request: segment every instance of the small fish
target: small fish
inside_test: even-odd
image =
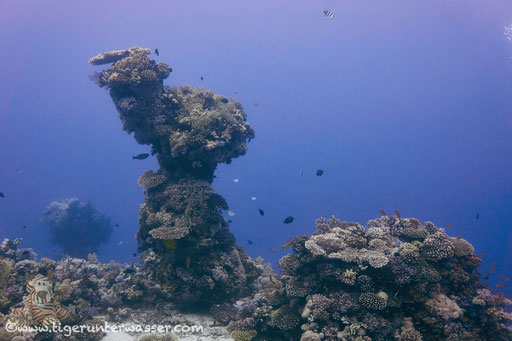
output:
[[[264,211],[262,209],[258,209],[259,214],[262,216],[264,216]]]
[[[478,212],[476,215],[476,220],[480,220],[479,219],[480,216]]]
[[[119,240],[118,245],[123,245],[124,243],[124,241],[120,241]]]
[[[334,15],[333,12],[332,12],[328,10],[324,10],[323,13],[326,18],[330,19],[334,19]]]
[[[136,257],[137,255],[137,253],[133,253],[133,257]]]
[[[253,242],[251,240],[247,240],[247,241],[249,245],[253,245]]]
[[[232,223],[232,220],[227,220],[228,223]]]
[[[495,262],[490,263],[495,267],[497,266],[497,263]]]
[[[16,169],[15,172],[17,175],[20,175],[24,173],[25,172],[21,169]]]
[[[200,78],[201,81],[204,81],[204,79],[202,75]]]
[[[254,106],[258,106],[259,104],[259,102],[258,101],[254,101],[253,104]]]
[[[279,247],[283,248],[282,249],[284,253],[285,251],[288,247],[292,246],[292,242],[291,240],[289,241],[283,245]]]
[[[400,212],[397,210],[394,211],[396,215],[398,218],[399,220],[401,217]]]
[[[175,239],[171,239],[169,240],[165,240],[164,242],[164,246],[168,249],[169,249],[173,250],[177,248],[177,241]]]
[[[115,227],[119,227],[119,223],[115,223]]]
[[[234,91],[235,94],[238,94],[238,91]]]
[[[449,224],[444,225],[447,227],[451,227],[453,225]]]
[[[0,198],[4,198],[5,196],[3,192],[0,192]]]
[[[324,173],[325,172],[321,169],[319,169],[316,171],[316,175],[318,176],[322,176]]]
[[[289,224],[293,222],[294,220],[295,219],[291,216],[289,216],[285,218],[283,222],[285,224]]]
[[[132,159],[143,160],[149,157],[149,154],[147,153],[142,153],[135,156],[132,156]]]
[[[487,256],[483,253],[482,252],[479,256],[482,258]]]
[[[236,212],[231,210],[229,212],[228,210],[228,215],[231,216],[235,216],[236,214]]]
[[[251,200],[255,201],[257,199],[254,195],[252,198],[251,196]]]
[[[493,268],[492,266],[491,271],[494,272],[495,270],[494,266]]]
[[[26,225],[23,225],[22,228],[25,229],[26,229]]]
[[[186,259],[186,267],[189,268],[191,264],[191,259],[189,255]]]
[[[158,48],[155,48],[155,53],[158,57],[159,56],[159,52]]]
[[[505,279],[505,277],[506,276],[502,275],[497,276],[502,279]]]
[[[301,176],[303,175],[303,170],[299,170],[298,174]]]
[[[230,101],[226,98],[222,98],[221,101],[223,103],[227,103]]]
[[[236,177],[233,181],[233,182],[238,183],[239,181],[238,177],[237,179]]]
[[[275,254],[275,248],[272,248],[272,253]]]
[[[386,212],[382,209],[380,209],[379,212],[380,212],[382,216],[386,216]]]

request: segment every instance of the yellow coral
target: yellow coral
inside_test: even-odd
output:
[[[232,337],[234,341],[251,341],[257,334],[256,330],[252,329],[251,330],[245,331],[236,330],[231,333],[231,337]]]

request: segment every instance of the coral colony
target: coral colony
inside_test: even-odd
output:
[[[62,247],[65,254],[72,256],[85,258],[89,253],[96,252],[101,244],[106,244],[110,239],[113,229],[109,218],[97,211],[90,202],[85,202],[81,201],[77,198],[70,198],[53,202],[47,207],[43,213],[43,223],[49,231],[51,240],[53,243]]]
[[[261,258],[253,260],[237,245],[221,212],[229,208],[224,199],[216,193],[211,184],[216,166],[244,154],[249,140],[255,136],[239,103],[220,95],[187,86],[168,88],[163,85],[171,70],[168,65],[149,59],[150,49],[135,47],[131,49],[104,53],[89,60],[94,65],[112,64],[93,77],[99,86],[108,89],[120,116],[123,129],[134,136],[138,143],[150,145],[161,168],[143,172],[137,183],[144,189],[145,200],[140,209],[138,240],[141,255],[137,264],[121,265],[114,262],[102,265],[92,252],[87,259],[65,257],[57,261],[46,258],[37,261],[37,255],[30,249],[19,248],[20,239],[6,240],[0,245],[0,313],[11,317],[23,307],[25,276],[53,276],[55,301],[68,311],[62,324],[97,324],[104,320],[121,322],[129,319],[153,323],[171,318],[177,310],[208,311],[225,332],[208,336],[210,340],[228,337],[236,341],[265,340],[298,340],[302,341],[339,340],[361,341],[392,340],[406,341],[437,340],[512,340],[510,301],[501,294],[489,289],[478,272],[481,261],[470,243],[463,239],[451,237],[431,222],[420,223],[417,219],[386,215],[362,225],[337,219],[318,219],[314,234],[296,236],[282,247],[289,252],[279,262],[283,275],[276,274]],[[0,340],[62,340],[60,335],[7,334],[3,327],[0,331]],[[60,216],[70,202],[59,202],[47,209],[46,217]],[[72,335],[68,340],[101,340],[103,332]],[[176,340],[175,336],[146,335],[143,340]],[[59,233],[72,233],[68,226],[56,227]],[[52,218],[53,225],[60,226],[59,219]]]
[[[144,188],[145,201],[140,210],[138,234],[139,251],[146,251],[152,255],[152,278],[172,294],[173,300],[187,304],[207,304],[235,299],[250,292],[252,284],[259,274],[254,264],[240,247],[234,245],[235,240],[220,212],[228,208],[224,199],[213,190],[211,183],[218,163],[230,163],[232,159],[244,154],[247,148],[246,142],[254,136],[254,131],[248,123],[240,103],[209,91],[194,89],[188,86],[169,88],[163,87],[163,80],[169,76],[170,68],[165,62],[158,63],[148,57],[152,50],[134,47],[128,50],[103,53],[89,61],[95,65],[115,62],[112,66],[95,76],[97,84],[108,89],[120,116],[124,131],[133,134],[138,143],[151,145],[152,151],[157,157],[160,167],[157,172],[147,171],[142,174],[137,183]]]

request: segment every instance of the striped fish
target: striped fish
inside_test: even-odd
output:
[[[328,10],[324,10],[323,12],[325,17],[329,19],[334,19],[334,13]]]

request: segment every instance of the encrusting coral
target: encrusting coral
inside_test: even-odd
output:
[[[211,92],[186,86],[168,88],[162,82],[171,74],[171,68],[165,63],[149,59],[150,49],[135,47],[130,49],[103,53],[91,59],[90,63],[96,65],[114,63],[105,70],[96,74],[92,77],[100,87],[108,89],[119,114],[123,129],[129,133],[133,132],[137,143],[151,145],[151,153],[157,157],[160,168],[157,172],[147,171],[142,174],[138,182],[144,189],[145,200],[140,209],[138,239],[140,251],[152,256],[151,266],[147,274],[171,294],[173,300],[185,304],[219,303],[249,294],[253,283],[261,272],[256,265],[235,242],[227,224],[221,213],[228,208],[223,198],[215,192],[211,184],[218,163],[230,163],[232,159],[244,154],[249,140],[254,137],[254,131],[246,121],[246,116],[239,102]]]
[[[480,275],[477,270],[481,262],[470,243],[460,238],[451,238],[441,229],[429,222],[422,225],[415,219],[384,216],[378,219],[369,221],[366,227],[356,223],[344,222],[335,218],[317,220],[317,230],[311,237],[303,236],[294,237],[289,243],[295,253],[283,256],[280,262],[283,273],[280,283],[272,289],[260,290],[246,305],[251,306],[252,316],[245,316],[241,324],[239,314],[229,323],[228,330],[257,330],[256,340],[403,340],[512,340],[512,314],[505,309],[512,303],[500,293],[494,294],[480,280]]]

